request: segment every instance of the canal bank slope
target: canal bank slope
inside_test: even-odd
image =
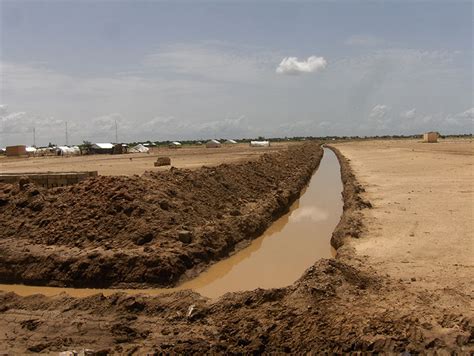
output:
[[[370,231],[370,226],[365,220],[368,213],[377,209],[377,199],[374,195],[374,209],[367,209],[367,186],[356,183],[360,173],[352,174],[348,163],[340,154],[344,184],[345,222],[338,227],[340,236],[336,238],[344,243],[339,249],[337,259],[317,261],[295,284],[286,288],[227,294],[215,302],[188,291],[154,297],[117,294],[106,297],[99,295],[81,299],[61,295],[56,297],[33,296],[20,297],[12,293],[0,293],[0,345],[11,353],[67,350],[85,348],[94,349],[98,354],[119,353],[145,353],[264,352],[294,352],[405,351],[428,353],[442,350],[462,353],[472,351],[474,326],[467,301],[447,308],[441,301],[437,290],[420,289],[377,270],[370,265],[370,258],[356,253],[350,238],[355,230],[361,243]]]

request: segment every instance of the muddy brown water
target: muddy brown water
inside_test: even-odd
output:
[[[333,253],[330,244],[330,238],[341,216],[343,204],[341,195],[342,187],[339,164],[335,155],[331,150],[324,148],[324,155],[319,168],[313,176],[302,195],[290,208],[289,212],[273,223],[262,236],[252,241],[249,246],[222,261],[217,262],[195,278],[174,288],[125,290],[121,289],[98,289],[43,287],[19,285],[0,285],[0,290],[12,291],[20,295],[42,294],[52,296],[63,292],[76,297],[83,297],[99,293],[109,295],[120,291],[128,293],[154,295],[187,289],[191,289],[207,297],[215,298],[229,292],[267,288],[283,287],[291,284],[297,280],[307,268],[320,258],[330,258]]]

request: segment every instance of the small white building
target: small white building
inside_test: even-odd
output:
[[[71,147],[67,146],[58,146],[56,149],[57,155],[63,156],[80,155],[81,153],[80,147],[76,146]]]
[[[35,147],[31,146],[27,146],[26,149],[26,151],[28,155],[32,155],[35,154],[35,153],[37,149]]]
[[[270,141],[250,141],[250,146],[253,147],[269,147],[270,145]]]
[[[93,145],[92,143],[91,149],[92,153],[101,154],[112,154],[114,145],[111,143],[94,143]]]

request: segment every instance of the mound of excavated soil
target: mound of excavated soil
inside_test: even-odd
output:
[[[264,155],[257,161],[230,165],[224,164],[213,168],[205,167],[195,171],[179,169],[130,177],[95,177],[73,186],[45,190],[23,181],[20,186],[0,185],[0,282],[17,283],[90,287],[127,286],[142,284],[157,286],[171,286],[187,271],[201,269],[210,263],[226,256],[238,246],[258,236],[277,218],[287,211],[318,166],[322,155],[320,144],[309,143],[292,147],[285,151]]]

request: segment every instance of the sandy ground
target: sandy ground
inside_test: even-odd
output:
[[[126,175],[141,174],[147,171],[155,171],[169,169],[165,167],[153,167],[158,156],[169,156],[173,167],[195,169],[204,165],[213,166],[223,163],[232,163],[255,159],[264,153],[279,151],[294,143],[288,143],[274,143],[271,147],[265,148],[250,147],[246,144],[224,145],[220,148],[213,149],[202,146],[185,146],[179,149],[159,148],[153,148],[149,154],[141,153],[118,155],[97,155],[70,157],[49,156],[45,157],[16,158],[0,156],[0,173],[29,172],[42,172],[53,171],[57,172],[74,171],[98,171],[99,175]]]
[[[366,190],[365,198],[371,202],[374,208],[364,211],[364,219],[368,230],[361,239],[351,239],[349,244],[355,248],[357,254],[367,259],[367,263],[379,271],[417,287],[442,292],[443,296],[455,302],[455,296],[472,302],[473,293],[474,265],[473,253],[474,243],[474,142],[467,140],[444,141],[434,144],[421,143],[415,140],[377,141],[339,144],[335,146],[348,158],[357,177]]]

